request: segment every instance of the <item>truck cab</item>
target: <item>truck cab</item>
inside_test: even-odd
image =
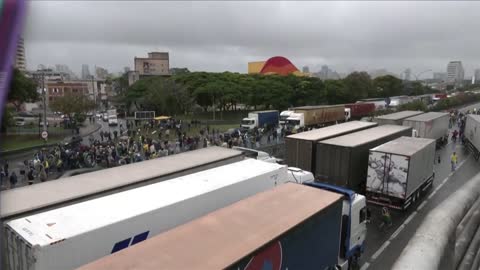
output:
[[[342,215],[341,242],[338,263],[338,269],[347,270],[353,265],[358,264],[358,261],[364,250],[367,228],[367,213],[366,200],[365,196],[356,193],[350,190],[332,185],[311,181],[313,182],[304,182],[303,184],[313,187],[322,189],[344,195]]]
[[[279,124],[280,126],[285,127],[287,121],[287,117],[288,119],[294,112],[295,111],[287,110],[286,111],[282,111],[280,114],[279,119]]]
[[[349,121],[351,118],[351,108],[347,108],[343,109],[345,110],[345,121]]]
[[[293,132],[294,133],[305,126],[304,116],[303,113],[293,113],[287,118],[286,123],[287,130],[289,130]]]
[[[243,118],[241,122],[241,128],[245,130],[251,130],[255,128],[258,125],[257,120],[258,119],[251,117],[253,118],[248,117],[247,118]]]

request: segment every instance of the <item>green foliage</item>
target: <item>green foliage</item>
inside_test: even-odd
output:
[[[384,76],[378,77],[373,80],[374,90],[371,96],[374,97],[387,97],[398,96],[403,94],[403,87],[402,80],[390,75],[388,75]]]
[[[61,97],[56,98],[55,100],[51,102],[50,106],[54,111],[58,111],[68,115],[78,114],[79,115],[84,114],[94,109],[95,105],[94,101],[83,95],[78,95],[68,94]]]
[[[8,107],[7,106],[2,116],[1,127],[0,131],[3,132],[5,132],[6,131],[8,127],[13,126],[15,123],[13,116],[13,109]]]
[[[398,106],[397,110],[400,111],[408,110],[417,111],[426,111],[428,110],[427,106],[424,102],[420,100],[416,100],[416,101],[411,102]]]
[[[8,95],[8,101],[12,103],[16,108],[18,112],[21,105],[26,102],[34,102],[38,100],[39,96],[36,90],[36,83],[31,79],[26,77],[22,72],[15,68],[13,72],[12,79],[10,85],[10,91]]]
[[[477,102],[480,101],[480,94],[466,93],[461,93],[457,95],[452,97],[440,100],[433,106],[431,110],[434,111],[440,111],[450,109],[450,108]]]
[[[364,72],[353,72],[346,77],[343,81],[347,91],[348,91],[348,102],[354,102],[360,99],[368,98],[374,91],[373,84],[371,79],[368,73]]]

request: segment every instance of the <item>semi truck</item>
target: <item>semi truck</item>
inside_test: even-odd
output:
[[[428,190],[433,184],[434,178],[435,140],[431,139],[406,137],[400,137],[370,150],[369,156],[366,192],[367,201],[374,204],[381,205],[400,210],[405,210],[414,203],[419,200],[426,194]]]
[[[313,128],[317,128],[345,121],[345,105],[323,105],[321,106],[309,106],[297,107],[293,109],[294,113],[290,115],[287,119],[287,131],[290,133],[295,133],[300,132],[306,129]]]
[[[265,128],[270,129],[277,126],[279,122],[279,112],[275,110],[269,110],[267,111],[257,111],[248,113],[248,117],[247,118],[243,118],[241,124],[241,128],[247,130],[251,130],[255,128]]]
[[[365,190],[367,176],[369,151],[370,149],[402,136],[411,136],[412,127],[393,125],[379,126],[318,142],[316,148],[316,158],[315,177],[316,181],[322,182],[351,189],[358,193],[364,194]]]
[[[286,125],[286,122],[288,118],[289,117],[295,112],[292,110],[281,111],[279,118],[279,124],[283,129]]]
[[[362,118],[370,115],[374,113],[375,111],[375,104],[373,103],[353,103],[349,104],[345,104],[345,120],[347,121],[354,120],[358,120]]]
[[[449,122],[450,118],[448,113],[432,112],[422,114],[404,119],[403,122],[403,126],[409,126],[413,128],[413,137],[427,138],[434,139],[438,144],[447,135],[448,136]]]
[[[137,269],[147,270],[154,269],[189,269],[206,270],[215,269],[248,270],[271,269],[347,269],[355,263],[364,248],[367,215],[365,198],[347,190],[330,189],[317,183],[307,185],[288,183],[255,195],[201,217],[132,247],[111,255],[79,268],[78,270],[87,270],[114,269],[118,270]]]
[[[378,123],[380,125],[403,125],[403,121],[408,118],[419,115],[425,113],[421,111],[402,111],[400,112],[394,113],[378,116],[374,118],[374,122]]]
[[[326,140],[332,138],[359,131],[377,126],[377,123],[358,121],[353,121],[349,122],[343,123],[314,130],[303,132],[285,137],[286,164],[289,166],[297,167],[315,174],[316,154],[316,146],[318,141]]]
[[[292,177],[286,166],[250,159],[146,186],[24,217],[8,221],[4,224],[6,247],[6,270],[33,270],[72,269],[128,247],[213,211],[265,190],[290,181]]]
[[[465,144],[466,146],[470,151],[473,155],[476,160],[478,160],[480,156],[480,115],[468,114],[466,117],[465,129],[464,132]]]
[[[117,126],[118,124],[117,112],[116,109],[111,109],[107,111],[108,118],[108,122],[109,126]]]

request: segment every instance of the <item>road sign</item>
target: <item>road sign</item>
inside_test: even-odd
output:
[[[46,131],[42,131],[41,136],[43,139],[47,139],[48,135],[48,132]]]

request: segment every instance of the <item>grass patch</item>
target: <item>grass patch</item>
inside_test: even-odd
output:
[[[0,135],[0,150],[3,151],[13,150],[18,149],[36,146],[45,145],[44,140],[37,135]],[[47,142],[48,144],[58,142],[62,140],[64,136],[50,136]]]

